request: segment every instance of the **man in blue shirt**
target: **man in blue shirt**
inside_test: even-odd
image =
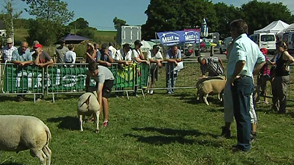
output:
[[[28,48],[28,43],[26,42],[22,42],[20,47],[12,52],[12,57],[11,61],[15,64],[19,65],[20,67],[33,64],[33,61],[32,56],[30,50]],[[21,102],[25,100],[25,98],[24,100],[25,95],[18,95],[17,98],[18,96],[18,101]],[[25,92],[24,90],[23,92]]]
[[[20,47],[17,49],[13,51],[12,56],[12,62],[18,65],[23,66],[33,64],[32,56],[29,49],[28,48],[28,43],[26,42],[22,42]]]
[[[166,85],[168,94],[170,94],[174,93],[174,89],[176,82],[179,70],[174,70],[174,69],[178,64],[178,63],[182,61],[181,56],[181,52],[178,48],[177,45],[175,45],[171,47],[172,48],[168,50],[165,61],[167,61],[166,70]]]
[[[231,85],[232,94],[234,111],[234,115],[236,120],[237,126],[237,145],[233,146],[235,150],[245,151],[249,151],[251,146],[250,147],[251,123],[251,118],[249,113],[250,107],[250,96],[252,95],[254,87],[253,80],[253,73],[257,73],[265,63],[265,59],[263,55],[260,51],[257,45],[247,36],[248,30],[248,26],[246,22],[240,18],[236,20],[232,21],[230,25],[231,35],[234,40],[233,47],[230,53],[230,56],[227,67],[228,79]]]

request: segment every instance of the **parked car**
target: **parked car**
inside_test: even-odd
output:
[[[232,37],[228,37],[224,39],[221,43],[219,50],[220,50],[220,54],[222,54],[227,51],[227,48],[229,45],[233,40],[233,38]]]
[[[255,33],[257,34],[252,34],[248,36],[252,39],[250,40],[252,40],[257,44],[260,49],[263,48],[267,48],[265,49],[269,50],[267,51],[272,53],[275,52],[276,48],[276,37],[274,33]]]

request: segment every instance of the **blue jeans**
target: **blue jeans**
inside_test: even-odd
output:
[[[174,89],[176,82],[178,74],[178,71],[172,71],[174,70],[167,72],[166,73],[166,83],[167,91],[169,94],[174,93]]]
[[[237,142],[238,140],[237,146],[244,151],[246,151],[250,150],[250,143],[251,137],[250,139],[251,129],[251,119],[249,111],[250,111],[250,97],[253,92],[254,88],[252,77],[250,77],[245,76],[239,78],[234,81],[234,86],[231,87],[232,91],[233,100],[234,114],[237,126]]]

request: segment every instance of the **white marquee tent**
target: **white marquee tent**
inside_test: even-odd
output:
[[[286,28],[279,32],[280,33],[282,33],[294,31],[294,23],[291,24]]]
[[[254,33],[278,33],[286,28],[288,28],[290,25],[280,20],[276,21],[274,21],[265,27],[261,29],[254,31]]]

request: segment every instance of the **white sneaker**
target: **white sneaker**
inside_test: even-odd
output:
[[[148,95],[150,92],[148,89],[147,91]]]
[[[150,90],[150,94],[152,95],[154,93],[153,90]]]

